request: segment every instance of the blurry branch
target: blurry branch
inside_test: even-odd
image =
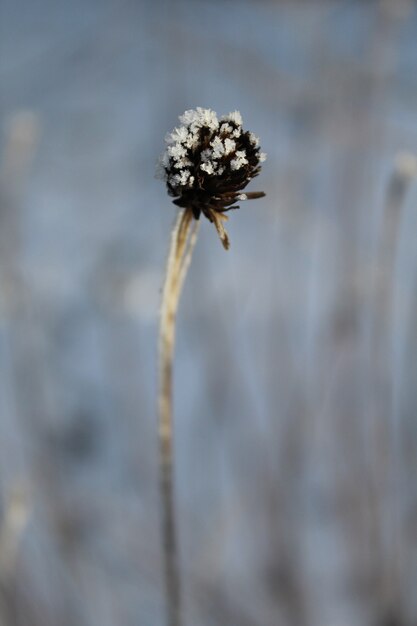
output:
[[[20,301],[26,296],[19,269],[20,235],[20,200],[26,177],[31,164],[38,140],[39,132],[39,120],[31,111],[14,113],[6,128],[6,140],[0,166],[0,302],[6,313],[10,307],[13,313],[19,308]]]
[[[13,573],[21,537],[26,527],[29,517],[30,510],[27,486],[20,484],[15,484],[7,498],[6,501],[4,514],[0,522],[0,581],[3,582],[8,579]]]
[[[375,346],[382,348],[391,322],[391,313],[393,297],[394,269],[397,252],[398,240],[406,194],[413,179],[417,178],[417,157],[410,153],[404,152],[398,154],[395,160],[392,174],[389,181],[383,214],[381,231],[377,253],[377,274],[375,312],[377,316],[375,322]]]
[[[30,507],[27,487],[21,483],[16,483],[11,490],[6,499],[3,516],[0,520],[0,626],[10,626],[14,621],[12,616],[15,612],[14,589],[16,581],[16,565],[18,553],[24,531],[27,525],[30,513]]]
[[[409,186],[413,179],[417,178],[417,156],[408,152],[401,152],[396,157],[394,165],[394,170],[391,177],[388,190],[386,211],[398,211],[404,203],[405,195],[408,190]]]
[[[2,161],[1,174],[2,182],[6,182],[14,186],[18,185],[31,163],[38,142],[39,130],[39,121],[36,115],[29,111],[21,111],[12,116],[6,129],[7,141]]]
[[[21,266],[21,206],[22,194],[38,141],[39,131],[39,121],[34,113],[27,111],[13,113],[5,127],[5,146],[1,156],[0,171],[0,320],[4,316],[11,338],[11,360],[13,371],[13,385],[19,417],[25,412],[20,410],[23,392],[20,383],[21,367],[27,366],[31,342],[26,341],[28,336],[27,325],[23,323],[27,311],[28,295]],[[25,484],[15,483],[11,488],[4,505],[4,512],[0,519],[0,622],[9,626],[16,623],[18,607],[16,569],[17,557],[23,534],[27,524],[30,511],[28,488]],[[16,343],[22,348],[16,351]],[[33,377],[32,370],[29,377]]]
[[[372,361],[375,373],[374,390],[374,424],[373,485],[369,494],[372,513],[371,539],[375,542],[375,563],[376,601],[378,618],[384,620],[386,615],[395,614],[401,625],[401,579],[402,575],[398,548],[399,530],[396,526],[395,513],[392,506],[386,510],[382,510],[388,494],[392,500],[392,490],[398,489],[398,451],[393,438],[392,415],[393,406],[391,361],[392,363],[391,346],[393,316],[392,312],[395,293],[395,265],[398,252],[398,242],[406,194],[412,181],[417,178],[417,156],[405,152],[397,155],[388,187],[383,215],[376,262],[376,282],[374,287],[373,308]]]

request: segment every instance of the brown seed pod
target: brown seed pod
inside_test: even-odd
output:
[[[172,202],[180,207],[191,209],[196,220],[202,213],[215,225],[224,246],[228,248],[228,239],[221,222],[228,218],[224,214],[228,210],[240,208],[237,202],[264,197],[264,192],[242,193],[246,186],[261,171],[261,164],[267,156],[260,151],[258,138],[252,133],[242,129],[242,120],[238,110],[218,119],[215,112],[199,107],[195,110],[186,111],[180,118],[181,125],[166,136],[167,147],[159,162],[159,177],[166,181],[168,193],[175,198]]]

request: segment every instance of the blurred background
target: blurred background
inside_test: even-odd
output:
[[[165,137],[185,108],[211,107],[220,115],[239,108],[246,128],[258,134],[269,159],[250,189],[266,191],[267,197],[232,213],[228,228],[233,248],[225,254],[212,226],[204,220],[180,306],[175,372],[176,486],[184,607],[187,626],[415,626],[417,622],[417,333],[417,3],[411,0],[286,0],[0,0],[0,625],[10,626],[165,626],[165,614],[158,486],[156,395],[158,311],[169,237],[176,210],[153,171]]]

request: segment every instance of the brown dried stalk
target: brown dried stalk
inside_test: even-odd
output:
[[[193,249],[196,242],[199,222],[194,219],[191,209],[181,209],[173,228],[167,265],[165,282],[163,290],[160,323],[159,350],[159,391],[158,395],[159,411],[159,444],[160,486],[162,513],[162,527],[166,594],[169,626],[182,626],[180,569],[177,542],[173,469],[173,458],[172,379],[176,315],[182,288],[191,259]]]
[[[180,575],[175,523],[175,505],[173,475],[172,374],[176,315],[181,291],[196,240],[199,220],[202,214],[214,225],[224,248],[229,250],[230,242],[223,223],[228,219],[226,212],[239,208],[237,202],[264,197],[264,192],[241,193],[251,180],[258,175],[266,155],[260,151],[259,140],[253,133],[243,130],[241,115],[237,110],[219,119],[214,111],[197,106],[197,110],[188,110],[180,118],[181,125],[166,136],[167,148],[161,156],[158,168],[158,176],[166,182],[168,193],[175,198],[174,203],[182,209],[173,228],[162,302],[160,330],[159,440],[160,446],[160,483],[162,506],[162,524],[168,616],[169,626],[182,626]]]

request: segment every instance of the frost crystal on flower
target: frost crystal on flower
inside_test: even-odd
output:
[[[224,145],[222,141],[219,136],[215,136],[213,140],[209,143],[212,148],[212,155],[214,159],[220,159],[224,153],[225,149]]]
[[[225,120],[234,122],[237,126],[241,126],[242,124],[242,119],[241,115],[239,111],[235,111],[230,113],[224,118]]]
[[[240,193],[254,177],[258,175],[266,155],[260,152],[259,140],[252,132],[244,131],[242,127],[242,117],[237,110],[219,118],[213,110],[198,107],[194,110],[187,110],[179,117],[181,125],[168,134],[165,139],[167,146],[159,161],[157,175],[166,182],[169,194],[175,198],[173,202],[180,207],[191,209],[197,220],[203,214],[218,227],[218,215],[226,220],[225,212],[238,207],[235,202],[264,197],[264,192]]]
[[[204,171],[208,174],[210,175],[214,174],[214,167],[212,162],[208,161],[204,163],[203,162],[200,166],[200,169]]]
[[[236,170],[240,169],[243,165],[247,164],[248,162],[245,151],[236,151],[236,156],[235,158],[231,160],[230,165],[232,170]]]
[[[254,133],[250,132],[249,135],[250,142],[254,145],[258,147],[259,145],[259,139]]]
[[[235,141],[228,138],[226,138],[224,144],[225,147],[224,152],[227,155],[234,151],[236,147],[236,143]]]

